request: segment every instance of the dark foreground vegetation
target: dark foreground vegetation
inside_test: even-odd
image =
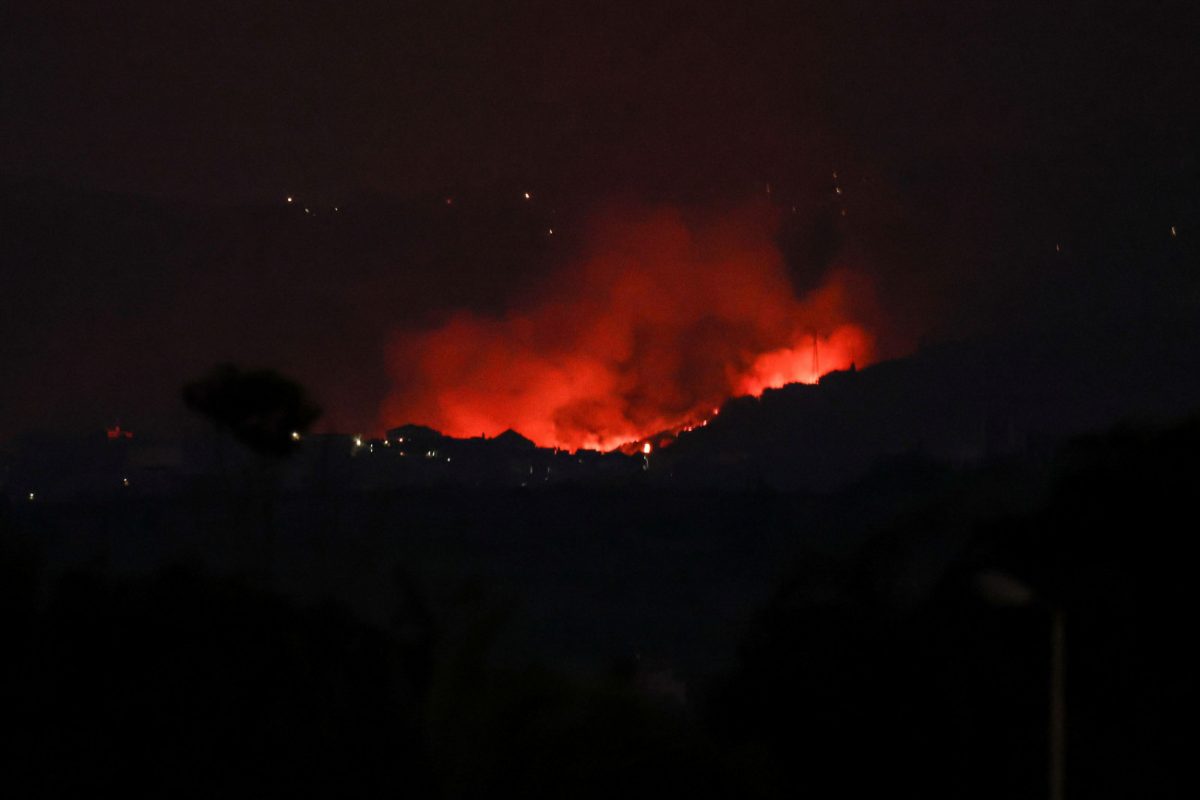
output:
[[[553,797],[1033,797],[1046,796],[1052,617],[1066,620],[1066,790],[1069,797],[1189,797],[1190,741],[1181,735],[1195,691],[1190,642],[1196,608],[1190,542],[1200,470],[1200,419],[1168,428],[1127,427],[1071,443],[1049,460],[1012,459],[965,471],[913,461],[880,470],[852,489],[828,496],[793,496],[763,491],[689,497],[653,491],[363,496],[361,514],[321,518],[300,500],[271,514],[271,537],[237,502],[176,499],[174,511],[146,502],[77,509],[14,503],[1,507],[0,611],[6,783],[22,796],[172,796],[284,795],[474,797],[508,794]],[[118,553],[114,540],[164,538],[191,511],[210,529],[196,550],[161,548],[139,563]],[[296,534],[348,519],[373,532],[320,537]],[[387,575],[386,591],[358,592],[367,575]],[[627,634],[627,648],[614,644],[614,619]],[[183,539],[200,543],[194,520]]]

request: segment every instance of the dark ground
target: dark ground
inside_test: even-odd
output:
[[[197,494],[96,504],[11,504],[3,510],[6,719],[15,779],[46,796],[100,790],[196,796],[243,791],[472,797],[506,788],[533,795],[832,796],[1030,797],[1045,793],[1050,608],[1063,609],[1067,620],[1068,795],[1174,797],[1187,793],[1188,748],[1178,733],[1195,687],[1186,633],[1195,614],[1187,552],[1200,430],[1194,421],[1168,428],[1128,427],[1073,442],[1048,459],[1013,458],[960,470],[915,461],[878,470],[850,489],[829,495],[556,489],[538,492],[418,490],[319,497]],[[997,574],[1026,587],[1031,596],[991,590]]]

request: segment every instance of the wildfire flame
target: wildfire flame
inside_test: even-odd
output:
[[[612,449],[662,431],[703,424],[727,398],[796,382],[812,382],[825,373],[871,362],[875,343],[864,319],[872,305],[869,281],[847,268],[833,269],[818,288],[797,298],[769,224],[753,213],[733,214],[715,222],[690,224],[679,210],[661,209],[630,217],[607,215],[595,224],[586,255],[521,308],[499,319],[461,311],[433,330],[397,334],[388,353],[394,386],[381,411],[386,426],[416,421],[457,437],[499,434],[510,427],[544,447]]]

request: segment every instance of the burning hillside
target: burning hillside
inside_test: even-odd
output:
[[[386,426],[419,421],[454,436],[496,435],[511,427],[544,447],[610,449],[656,432],[699,423],[727,398],[793,382],[812,382],[826,372],[871,362],[874,346],[871,319],[874,304],[869,280],[846,267],[834,268],[815,289],[797,297],[774,239],[772,223],[752,211],[698,222],[673,209],[661,209],[633,216],[607,215],[594,225],[584,254],[539,293],[500,318],[461,311],[434,329],[397,335],[388,353],[394,387],[381,412]]]

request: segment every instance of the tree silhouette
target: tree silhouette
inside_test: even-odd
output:
[[[289,455],[296,445],[296,433],[305,433],[322,412],[310,399],[301,385],[269,369],[243,370],[232,364],[222,364],[199,379],[184,386],[182,399],[189,408],[230,433],[234,438],[259,455],[281,457]]]

